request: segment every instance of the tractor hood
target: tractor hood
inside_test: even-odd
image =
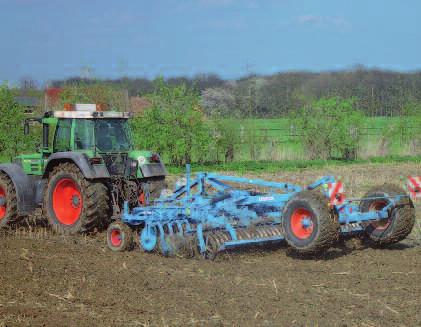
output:
[[[140,173],[143,177],[148,178],[146,177],[166,176],[168,173],[163,162],[158,154],[150,151],[130,151],[129,154],[129,158],[137,162],[139,168],[138,174]]]

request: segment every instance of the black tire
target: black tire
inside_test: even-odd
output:
[[[332,246],[339,237],[339,225],[336,220],[332,211],[329,207],[327,199],[320,193],[313,191],[302,191],[286,203],[282,215],[282,226],[286,242],[297,252],[303,254],[315,254]],[[304,220],[308,226],[304,226]]]
[[[415,223],[415,211],[414,206],[409,196],[403,198],[389,211],[390,215],[387,221],[374,222],[365,224],[365,233],[371,241],[383,246],[396,243],[406,238],[411,232]],[[407,195],[406,191],[398,186],[389,184],[375,187],[366,193],[364,198],[377,197],[377,198],[386,197],[383,199],[370,199],[362,201],[360,205],[361,212],[367,212],[371,210],[379,210],[384,207],[389,203],[388,196]]]
[[[110,250],[116,252],[130,251],[133,248],[134,242],[133,232],[129,226],[119,221],[111,223],[108,227],[107,232],[107,244]]]
[[[110,221],[110,211],[108,189],[102,182],[92,181],[85,179],[78,167],[70,163],[63,163],[54,168],[50,174],[44,195],[44,201],[43,206],[44,214],[50,223],[56,231],[62,234],[72,234],[90,232],[96,228],[101,229],[106,228]],[[57,202],[53,203],[53,195],[58,184],[66,180],[73,182],[80,194],[80,198],[75,199],[80,203],[73,204],[73,197],[71,205],[80,209],[80,213],[75,221],[66,222],[58,215],[58,210],[62,210]]]
[[[17,222],[19,217],[17,210],[17,197],[15,188],[13,183],[8,175],[0,173],[0,201],[3,203],[0,203],[0,228],[9,226]]]

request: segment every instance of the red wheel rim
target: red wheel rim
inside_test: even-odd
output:
[[[64,225],[72,225],[77,222],[80,217],[83,205],[83,202],[80,190],[76,182],[69,178],[65,178],[60,180],[57,184],[53,192],[52,203],[53,201],[53,209],[56,217],[59,222]]]
[[[383,219],[379,221],[374,221],[369,224],[376,230],[384,230],[388,228],[391,222],[390,218],[386,219]],[[384,207],[388,205],[388,201],[384,200],[377,200],[372,203],[371,203],[369,207],[369,211],[380,210],[384,208]]]
[[[120,246],[122,242],[122,238],[121,231],[117,229],[113,229],[110,234],[110,240],[112,245],[116,247]]]
[[[1,187],[0,188],[0,199],[3,199],[4,201],[4,203],[1,207],[0,205],[0,220],[4,218],[5,217],[7,212],[6,203],[6,194],[5,190]]]
[[[138,197],[138,200],[140,205],[144,206],[146,202],[145,199],[145,194],[142,192],[141,192]]]
[[[313,221],[313,217],[312,213],[308,210],[303,208],[298,208],[292,214],[290,219],[291,229],[294,236],[300,239],[308,239],[312,235],[314,228]]]

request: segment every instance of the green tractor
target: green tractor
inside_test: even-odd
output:
[[[96,110],[101,108],[94,104],[78,104],[73,106],[67,105],[63,111],[46,112],[42,118],[26,119],[24,127],[25,134],[29,134],[29,123],[34,122],[42,123],[42,144],[37,153],[20,155],[10,163],[0,165],[0,227],[15,225],[22,217],[32,215],[38,208],[42,208],[43,215],[56,230],[64,234],[71,234],[91,231],[97,228],[106,228],[113,218],[118,217],[126,200],[132,207],[146,204],[154,198],[159,197],[162,190],[166,187],[165,178],[167,171],[158,154],[134,149],[129,124],[131,113]]]

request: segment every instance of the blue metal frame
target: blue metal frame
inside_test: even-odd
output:
[[[206,252],[206,233],[213,231],[223,231],[229,236],[229,240],[224,241],[220,246],[219,250],[250,244],[257,244],[284,240],[283,234],[275,235],[268,233],[261,233],[259,237],[250,237],[250,239],[240,239],[238,231],[250,228],[267,228],[280,227],[282,220],[282,211],[286,203],[298,193],[304,191],[300,186],[291,184],[221,175],[213,173],[196,173],[195,178],[191,176],[190,165],[186,166],[186,185],[177,185],[172,195],[157,199],[150,207],[136,207],[130,212],[126,203],[121,220],[130,226],[139,226],[144,227],[140,233],[140,246],[146,251],[151,251],[160,246],[160,250],[166,254],[172,253],[173,249],[167,240],[167,236],[178,235],[183,238],[188,235],[196,237],[199,250],[202,254]],[[381,210],[365,212],[361,212],[356,204],[365,199],[348,199],[343,204],[331,207],[337,214],[342,233],[351,233],[362,229],[361,223],[389,218],[389,210],[403,197],[407,195],[388,198],[389,204]],[[336,182],[333,176],[325,176],[305,188],[311,190]],[[251,188],[264,188],[269,190],[264,192],[257,192]],[[327,187],[322,187],[323,191],[328,202]],[[212,193],[207,191],[213,189]]]

